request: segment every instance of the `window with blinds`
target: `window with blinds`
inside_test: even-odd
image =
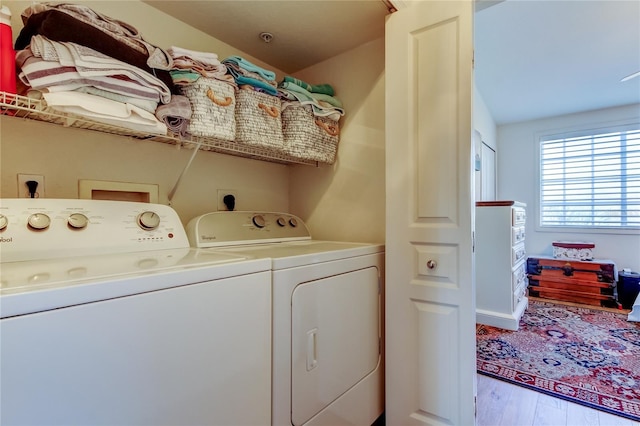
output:
[[[588,228],[610,228],[623,229],[640,228],[640,124],[636,125],[579,135],[556,135],[540,139],[540,226],[545,227]]]

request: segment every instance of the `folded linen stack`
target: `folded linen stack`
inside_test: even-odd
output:
[[[286,101],[297,102],[302,105],[311,105],[315,115],[329,118],[337,122],[345,113],[340,100],[334,96],[335,94],[333,87],[328,84],[312,85],[303,81],[290,76],[285,76],[278,86],[280,96]]]
[[[16,62],[20,69],[19,77],[22,83],[45,94],[44,99],[49,107],[60,112],[84,116],[101,123],[118,125],[133,130],[154,134],[166,134],[166,129],[153,115],[159,103],[168,103],[172,97],[169,89],[163,82],[152,75],[136,67],[114,59],[86,47],[73,43],[52,41],[40,35],[32,36],[30,46],[18,52],[16,56]],[[126,120],[133,116],[139,117],[135,120]]]
[[[244,145],[282,152],[284,143],[282,131],[281,102],[278,92],[275,72],[260,67],[239,56],[231,56],[222,61],[227,67],[229,73],[240,88],[236,92],[236,112],[235,116],[236,126],[236,143]]]
[[[274,72],[260,67],[239,56],[231,56],[221,61],[227,68],[228,72],[234,79],[234,80],[239,87],[248,86],[255,90],[274,96],[278,96],[277,87],[276,76]]]
[[[100,14],[85,6],[69,4],[52,5],[34,3],[22,13],[24,25],[16,41],[16,63],[20,68],[19,79],[27,87],[22,91],[31,96],[42,96],[48,107],[60,112],[83,116],[100,123],[111,124],[149,134],[166,134],[168,128],[153,115],[159,104],[170,103],[173,85],[168,70],[172,65],[171,57],[167,53],[145,41],[132,26]]]
[[[135,66],[156,76],[172,89],[172,81],[168,71],[172,68],[172,61],[168,52],[146,41],[134,26],[99,13],[86,6],[76,4],[64,3],[58,4],[33,2],[31,6],[24,10],[21,15],[24,26],[16,39],[15,50],[25,49],[30,43],[32,36],[39,34],[57,42],[70,42],[85,46],[118,60]]]
[[[235,137],[235,83],[232,76],[228,75],[226,66],[219,61],[217,54],[208,52],[203,52],[172,46],[168,50],[173,60],[173,67],[171,75],[178,91],[187,99],[190,105],[190,115],[179,121],[177,116],[172,117],[175,123],[170,129],[175,133],[185,136],[189,134],[197,136],[211,137],[226,141],[233,141]]]
[[[233,77],[227,73],[227,67],[219,61],[217,53],[203,52],[191,50],[175,46],[168,48],[168,52],[171,56],[173,61],[173,66],[170,72],[173,81],[175,85],[184,85],[192,83],[202,76],[206,77],[220,79],[218,80],[233,82]]]
[[[341,102],[334,95],[334,88],[328,84],[312,85],[303,81],[290,76],[285,76],[278,86],[279,96],[283,99],[282,108],[282,121],[285,153],[297,158],[308,159],[331,164],[335,161],[339,139],[339,120],[345,113]]]

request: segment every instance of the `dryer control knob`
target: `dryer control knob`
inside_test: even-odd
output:
[[[82,229],[86,228],[89,222],[88,217],[81,213],[73,213],[68,217],[67,222],[69,226],[73,229]]]
[[[1,231],[7,228],[8,224],[8,219],[5,215],[1,215],[0,213],[0,231]]]
[[[46,229],[50,226],[51,220],[49,216],[43,213],[36,213],[29,216],[27,223],[29,227],[35,230],[42,230]]]
[[[252,221],[255,226],[259,228],[263,228],[266,226],[266,222],[263,216],[261,215],[255,215],[254,217],[253,215]]]
[[[297,220],[295,218],[291,218],[289,221],[290,226],[295,227],[299,226],[298,225]]]
[[[146,211],[138,215],[137,220],[139,227],[145,230],[152,230],[157,228],[160,223],[160,219],[159,215],[154,212],[150,211]]]
[[[281,227],[287,226],[286,225],[286,221],[283,217],[279,217],[276,222]]]

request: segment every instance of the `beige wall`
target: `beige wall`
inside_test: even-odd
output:
[[[291,168],[291,210],[307,222],[315,239],[343,241],[384,242],[385,228],[385,155],[384,39],[378,39],[302,71],[296,75],[304,80],[315,83],[330,82],[334,87],[338,98],[343,102],[346,113],[341,120],[341,135],[336,163],[332,165],[322,165],[318,168],[295,166]]]
[[[640,116],[640,104],[611,108],[498,126],[498,167],[499,171],[498,194],[502,199],[513,199],[527,203],[526,251],[530,255],[552,255],[552,241],[588,241],[596,243],[594,254],[597,258],[613,260],[619,269],[628,268],[640,272],[640,234],[637,230],[624,232],[604,231],[561,232],[544,230],[538,227],[538,156],[539,136],[543,134],[567,132],[578,129],[601,128],[618,124],[637,123]]]
[[[159,184],[160,203],[167,204],[167,197],[191,155],[191,150],[155,142],[136,141],[131,139],[2,116],[0,120],[1,185],[0,197],[15,197],[17,193],[17,173],[44,174],[46,198],[77,198],[78,179],[88,179]],[[289,211],[289,168],[283,165],[202,151],[196,157],[175,195],[172,205],[185,223],[193,216],[217,209],[217,189],[235,189],[238,194],[237,209]],[[217,53],[220,58],[238,54],[261,66],[272,69],[281,77],[282,72],[160,12],[141,2],[135,1],[122,2],[118,1],[76,2],[88,4],[94,9],[135,26],[150,43],[166,48],[173,45],[191,49]],[[22,25],[19,15],[31,3],[22,1],[2,1],[12,12],[14,39]]]
[[[383,242],[385,217],[384,168],[384,39],[379,39],[300,72],[296,76],[312,83],[330,83],[335,87],[337,96],[344,104],[346,115],[341,121],[341,136],[337,161],[334,165],[306,166],[288,166],[207,152],[199,152],[175,195],[172,204],[185,223],[194,216],[216,209],[217,189],[235,189],[238,193],[237,209],[287,211],[298,215],[308,223],[315,238],[349,241]],[[77,198],[77,179],[89,179],[159,184],[160,202],[167,203],[167,197],[191,154],[191,150],[154,142],[137,141],[108,135],[1,117],[1,197],[17,196],[17,173],[41,174],[45,176],[46,197]],[[149,42],[165,48],[173,45],[196,50],[215,52],[222,58],[238,54],[263,67],[274,70],[280,80],[284,73],[145,4],[138,1],[127,1],[125,9],[120,1],[78,1],[112,17],[120,19],[136,27]],[[14,38],[21,25],[19,14],[31,3],[26,1],[4,1],[13,13]]]

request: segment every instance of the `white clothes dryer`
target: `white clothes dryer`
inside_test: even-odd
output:
[[[263,259],[250,260],[247,256],[191,248],[179,217],[171,207],[153,204],[90,200],[4,199],[0,201],[0,389],[0,424],[81,425],[99,424],[124,425],[265,425],[271,422],[271,263]]]
[[[283,212],[210,212],[191,220],[186,227],[191,246],[260,259],[271,259],[273,317],[272,370],[272,425],[372,425],[384,410],[383,326],[384,260],[384,245],[313,240],[306,225],[299,217]]]

